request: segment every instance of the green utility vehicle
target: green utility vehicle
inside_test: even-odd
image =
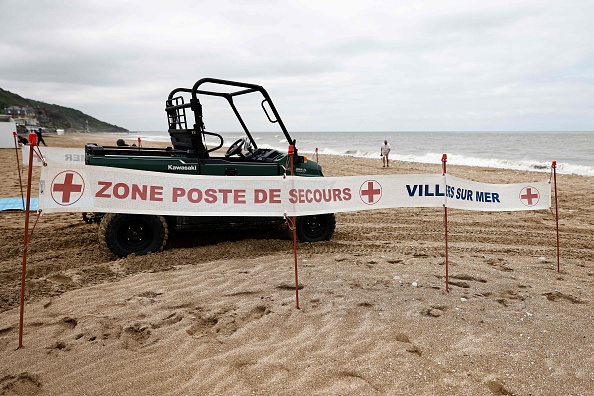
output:
[[[238,177],[245,176],[270,176],[291,174],[291,170],[287,168],[287,154],[271,148],[259,148],[253,133],[249,130],[236,104],[239,98],[256,95],[267,121],[278,125],[288,145],[294,147],[296,142],[292,139],[266,90],[261,86],[239,82],[208,78],[204,78],[197,81],[192,88],[176,88],[169,94],[165,107],[172,147],[156,148],[121,146],[100,146],[92,143],[85,146],[85,163],[89,165],[123,168],[169,173]],[[269,226],[281,225],[285,222],[284,218],[236,216],[168,216],[113,213],[82,214],[86,223],[99,223],[99,238],[102,244],[117,256],[124,257],[132,253],[139,255],[162,250],[167,242],[170,230],[208,230],[233,226]],[[224,154],[216,152],[226,144],[223,134],[205,130],[202,101],[225,98],[243,131],[244,136],[230,144]],[[328,240],[332,237],[335,227],[334,213],[298,217],[296,223],[297,238],[303,242],[314,242]],[[321,167],[315,162],[299,156],[295,147],[294,160],[295,176],[318,177],[323,176]],[[188,127],[187,112],[194,115],[193,125]],[[213,106],[218,114],[221,107]],[[254,115],[250,108],[249,115]]]

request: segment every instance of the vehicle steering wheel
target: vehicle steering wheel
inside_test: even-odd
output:
[[[242,147],[244,142],[244,138],[240,138],[231,145],[228,149],[225,154],[225,157],[229,157],[235,155],[241,155]]]

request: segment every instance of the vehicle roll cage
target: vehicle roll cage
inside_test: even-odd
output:
[[[257,144],[234,103],[234,97],[259,92],[263,97],[261,106],[266,116],[271,123],[277,123],[285,136],[289,145],[295,144],[288,132],[278,112],[266,90],[262,86],[240,82],[211,78],[202,78],[196,82],[192,88],[177,88],[171,91],[166,102],[166,110],[168,118],[168,126],[171,139],[175,149],[179,149],[193,151],[198,158],[208,158],[209,153],[222,147],[223,139],[220,134],[206,131],[204,125],[202,107],[198,95],[221,97],[226,99],[255,150],[257,148]],[[218,146],[208,149],[204,142],[205,135],[210,135],[219,138],[220,142]],[[191,109],[194,114],[194,123],[193,128],[187,128],[186,111],[187,107]],[[221,87],[221,91],[200,89],[203,84],[214,84]],[[178,93],[191,93],[190,103],[184,103],[184,97]],[[272,113],[272,117],[267,109],[266,104]]]

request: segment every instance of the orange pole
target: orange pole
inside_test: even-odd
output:
[[[559,226],[558,203],[557,192],[556,165],[556,161],[552,161],[552,166],[554,178],[555,203],[555,208],[556,230],[556,240],[557,262],[557,268],[558,274],[560,271],[560,247]]]
[[[299,290],[298,271],[297,250],[296,239],[297,241],[296,232],[296,218],[294,215],[292,219],[293,225],[293,240],[294,262],[295,283],[296,303],[296,308],[300,310],[299,301]],[[294,171],[294,157],[295,149],[294,145],[290,145],[288,151],[290,162],[291,176],[294,176],[295,172]]]
[[[27,253],[29,238],[29,218],[30,206],[33,160],[34,148],[37,143],[35,134],[31,133],[29,136],[30,148],[28,169],[27,192],[25,215],[24,236],[23,258],[22,265],[21,285],[20,306],[19,342],[18,349],[22,348],[23,344],[24,314],[24,305],[26,281],[26,273]]]
[[[446,292],[449,292],[449,263],[448,256],[449,258],[448,235],[448,224],[447,207],[448,206],[444,205],[444,216],[445,238],[445,272]],[[445,177],[446,171],[447,154],[442,154],[442,164],[443,174]]]

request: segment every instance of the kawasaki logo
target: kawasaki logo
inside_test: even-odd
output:
[[[178,170],[189,171],[195,171],[197,170],[197,166],[195,165],[168,165],[167,170],[174,171]]]

